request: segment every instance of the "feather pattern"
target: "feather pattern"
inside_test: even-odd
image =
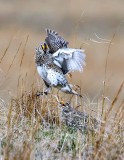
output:
[[[76,71],[82,71],[84,66],[86,65],[85,60],[86,54],[85,56],[84,50],[79,49],[63,48],[65,49],[60,49],[52,55],[52,56],[54,60],[54,62],[56,65],[59,64],[58,66],[60,67],[60,65],[62,69],[66,70],[66,73],[65,74],[69,72]]]
[[[58,33],[53,30],[49,29],[46,29],[47,36],[45,40],[49,48],[51,53],[53,53],[57,51],[58,49],[62,48],[66,48],[68,44],[68,42],[64,40],[64,38],[58,35]]]

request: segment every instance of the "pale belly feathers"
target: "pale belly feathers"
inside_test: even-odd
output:
[[[44,80],[50,85],[55,87],[64,86],[66,85],[67,81],[64,75],[59,72],[58,72],[53,69],[46,69],[46,67],[42,66],[37,66],[37,70],[39,74],[42,78]]]
[[[47,73],[43,66],[37,66],[37,70],[40,76],[45,80],[47,77]]]

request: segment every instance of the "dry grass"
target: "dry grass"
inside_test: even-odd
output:
[[[115,110],[114,106],[115,106],[119,98],[120,93],[123,87],[123,83],[111,104],[104,108],[104,117],[101,124],[100,128],[95,132],[90,133],[90,132],[82,134],[78,130],[74,130],[64,125],[61,121],[61,110],[59,109],[57,100],[51,96],[46,96],[36,97],[36,91],[32,90],[30,93],[26,92],[20,97],[11,100],[9,106],[5,106],[4,102],[1,101],[0,111],[1,133],[1,144],[0,148],[1,152],[1,159],[21,159],[25,160],[30,159],[89,159],[123,159],[124,147],[124,138],[123,140],[124,130],[123,124],[124,120],[124,101],[118,107],[117,112],[113,113]],[[103,103],[99,103],[100,106]]]
[[[62,96],[60,93],[54,94],[54,92],[47,96],[43,95],[38,97],[37,98],[36,93],[39,89],[33,83],[31,87],[29,92],[26,88],[27,80],[27,73],[24,79],[21,80],[21,70],[22,64],[25,54],[25,50],[28,39],[28,35],[22,53],[18,77],[18,94],[16,98],[12,97],[10,103],[8,104],[1,99],[0,100],[0,159],[11,160],[20,160],[37,159],[35,160],[46,159],[54,160],[57,159],[73,159],[100,160],[98,159],[104,160],[108,159],[109,160],[119,159],[119,160],[123,159],[124,155],[124,125],[123,127],[124,119],[124,100],[120,101],[120,97],[122,92],[124,83],[121,84],[119,89],[112,102],[108,102],[104,103],[105,99],[105,95],[99,98],[97,103],[92,103],[88,97],[84,96],[83,100],[79,98],[70,96]],[[73,105],[75,109],[87,112],[92,116],[92,108],[96,108],[96,112],[95,117],[101,122],[100,127],[92,132],[90,131],[82,133],[78,130],[76,130],[65,125],[61,120],[61,110],[59,107],[59,101],[64,101],[65,103],[70,100]],[[21,47],[22,43],[21,41],[20,44],[8,70],[9,72],[19,51]],[[2,57],[0,63],[4,58],[7,53],[8,47],[7,47]]]
[[[123,52],[124,48],[124,33],[123,29],[124,9],[123,10],[124,0],[115,1],[109,0],[102,3],[102,1],[94,1],[80,0],[76,1],[66,0],[61,1],[55,0],[49,2],[44,0],[26,1],[0,1],[0,76],[0,160],[87,160],[124,160],[124,93],[123,70],[124,66],[123,62],[124,56]],[[83,78],[81,74],[72,75],[72,84],[77,84],[80,86],[77,92],[82,93],[83,90],[84,99],[78,97],[54,92],[47,96],[36,96],[36,91],[41,91],[43,87],[38,78],[33,59],[34,47],[46,36],[41,32],[48,27],[52,28],[63,34],[62,35],[70,42],[70,46],[78,48],[85,48],[87,56],[87,66],[84,71]],[[93,116],[99,123],[99,127],[87,132],[81,132],[77,129],[67,126],[62,120],[62,109],[59,105],[59,101],[70,102],[75,109],[89,114],[89,121]],[[91,125],[90,120],[86,127],[89,129]],[[101,88],[102,81],[105,82]],[[95,97],[92,101],[90,98]],[[108,88],[111,90],[108,93]],[[8,91],[9,93],[9,101],[8,98]],[[87,92],[90,96],[88,98]],[[117,24],[121,21],[121,24]],[[109,97],[114,97],[113,99]]]
[[[50,160],[59,159],[84,159],[95,160],[102,159],[100,160],[113,159],[111,160],[117,159],[121,160],[124,156],[124,138],[123,140],[124,132],[124,99],[120,100],[123,88],[124,83],[121,84],[114,98],[111,102],[106,100],[105,88],[106,86],[106,75],[108,62],[106,58],[105,75],[105,82],[103,88],[103,97],[98,98],[97,103],[93,103],[86,95],[83,100],[78,97],[63,95],[59,93],[54,93],[54,92],[47,96],[43,95],[38,97],[37,98],[36,93],[39,89],[34,82],[30,88],[30,92],[26,87],[28,81],[27,77],[28,75],[26,72],[25,78],[21,79],[21,69],[23,62],[26,47],[29,35],[28,37],[27,35],[24,45],[21,56],[19,66],[18,79],[17,90],[18,88],[17,98],[11,97],[9,104],[0,98],[0,159],[9,160],[23,160],[34,159],[38,160],[43,159],[52,159]],[[63,102],[71,101],[71,103],[76,110],[78,110],[89,113],[89,115],[94,116],[99,121],[100,125],[97,129],[92,132],[90,131],[82,133],[78,130],[69,127],[64,124],[61,120],[61,110],[59,107],[59,101],[65,101]],[[7,71],[7,74],[13,65],[23,43],[21,41],[14,56],[10,65]],[[13,38],[11,40],[4,52],[0,62],[1,63],[7,53],[11,42]],[[110,51],[110,47],[112,42],[110,42],[108,53],[107,58]],[[95,108],[95,114],[93,114],[93,108]],[[113,37],[114,39],[115,33]]]

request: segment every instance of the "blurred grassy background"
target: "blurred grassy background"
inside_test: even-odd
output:
[[[84,48],[87,56],[86,59],[87,66],[85,68],[83,73],[74,73],[73,76],[72,83],[81,85],[82,89],[82,92],[88,95],[93,98],[97,95],[101,95],[103,87],[103,82],[105,78],[105,64],[109,46],[110,48],[108,57],[107,76],[106,96],[111,98],[114,94],[124,79],[124,70],[123,72],[124,64],[124,43],[124,0],[106,0],[102,1],[96,0],[62,0],[64,1],[56,0],[1,0],[0,3],[0,98],[8,99],[9,95],[16,95],[18,80],[20,80],[20,84],[22,83],[21,78],[27,79],[26,82],[27,89],[35,81],[35,85],[39,85],[40,81],[42,82],[37,73],[35,73],[34,54],[35,48],[44,40],[45,36],[45,28],[50,28],[55,30],[60,33],[63,37],[69,41],[71,47],[79,48],[81,45],[83,49]],[[112,40],[112,44],[110,46],[110,41],[107,40]],[[28,40],[26,46],[25,45],[28,36]],[[10,65],[12,67],[9,69]]]

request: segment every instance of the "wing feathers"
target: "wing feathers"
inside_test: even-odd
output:
[[[56,31],[50,29],[46,29],[47,37],[45,39],[46,42],[49,47],[51,53],[53,53],[60,49],[61,48],[67,48],[68,42],[64,40],[64,38],[59,35],[58,34]]]
[[[85,62],[84,59],[85,61],[85,56],[83,52],[81,50],[77,50],[72,53],[72,58],[67,60],[69,61],[67,62],[69,71],[73,71],[77,70],[78,71],[82,71],[84,66],[85,66]]]
[[[65,69],[67,74],[67,72],[76,71],[82,71],[84,66],[86,65],[85,62],[85,57],[86,57],[84,53],[84,50],[76,49],[66,48],[64,49],[60,49],[56,52],[53,55],[54,61],[57,61],[62,67],[64,71]]]
[[[52,34],[52,35],[56,35],[57,37],[58,33],[55,31],[50,29],[46,29],[46,31],[47,35]]]

